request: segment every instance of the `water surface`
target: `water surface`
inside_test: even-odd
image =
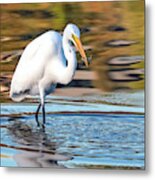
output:
[[[55,104],[50,103],[46,104],[46,109],[47,113],[46,118],[46,127],[44,132],[41,128],[37,128],[33,112],[37,104],[17,104],[15,105],[9,104],[1,106],[3,115],[1,118],[1,136],[2,166],[22,166],[41,167],[88,168],[101,168],[144,169],[144,115],[141,107],[134,106],[134,108],[126,106],[120,107],[117,105],[113,105],[113,108],[106,108],[111,105],[88,102],[80,102],[73,104],[68,100],[61,102],[55,99]],[[42,120],[41,113],[38,119]],[[132,108],[137,110],[132,112]]]

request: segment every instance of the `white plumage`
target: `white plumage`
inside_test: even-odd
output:
[[[79,38],[80,38],[80,33],[79,29],[76,25],[72,24],[68,24],[65,29],[62,38],[61,34],[55,31],[50,31],[46,32],[38,37],[28,44],[23,53],[16,68],[12,79],[10,93],[10,97],[15,101],[22,101],[25,97],[29,96],[40,95],[41,104],[39,106],[36,113],[36,119],[38,124],[38,113],[41,105],[43,109],[43,122],[45,123],[44,105],[45,97],[49,94],[54,91],[57,83],[65,84],[69,83],[72,79],[74,75],[76,68],[77,64],[76,55],[74,48],[71,43],[72,42],[76,47],[79,51],[87,67],[88,63],[86,56]]]

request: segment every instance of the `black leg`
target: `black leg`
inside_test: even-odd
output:
[[[38,119],[38,114],[41,106],[41,102],[38,106],[35,116],[35,117],[37,124],[38,128],[40,125]]]
[[[43,119],[43,123],[42,127],[45,128],[46,119],[45,114],[45,105],[42,106]]]

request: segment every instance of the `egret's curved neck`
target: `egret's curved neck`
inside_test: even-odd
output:
[[[65,57],[67,61],[67,65],[64,70],[62,81],[61,83],[64,84],[68,84],[72,79],[75,73],[75,72],[77,65],[76,54],[73,48],[69,42],[69,40],[66,35],[64,31],[64,33],[62,41],[62,45]]]

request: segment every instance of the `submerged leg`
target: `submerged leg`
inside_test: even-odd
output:
[[[43,103],[42,108],[43,120],[43,122],[42,127],[45,128],[46,119],[45,112],[45,105]]]
[[[38,128],[40,125],[38,119],[38,114],[41,106],[41,102],[38,106],[35,116],[35,117],[37,124]]]
[[[39,90],[41,103],[42,109],[43,120],[42,127],[44,131],[46,121],[45,118],[45,91],[44,87],[46,87],[46,79],[43,78],[39,83]]]

